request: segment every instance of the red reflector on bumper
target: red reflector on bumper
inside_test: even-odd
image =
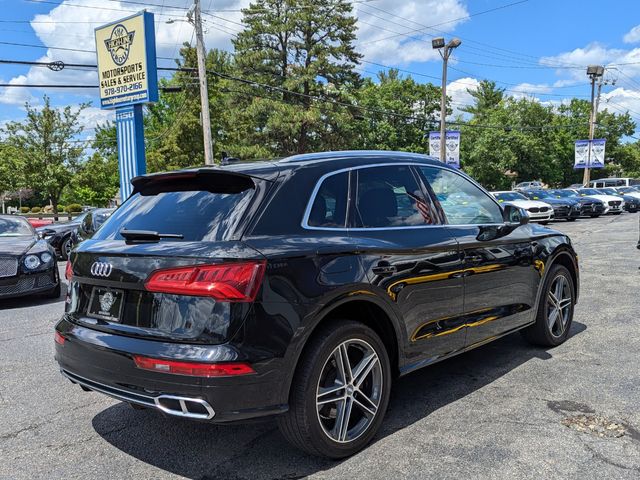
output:
[[[64,345],[66,339],[58,332],[56,330],[54,334],[54,342],[60,345]]]
[[[181,375],[207,377],[217,377],[244,375],[256,373],[249,364],[240,362],[232,363],[203,363],[176,361],[157,359],[135,355],[133,358],[137,367],[142,369],[164,373],[177,374]]]

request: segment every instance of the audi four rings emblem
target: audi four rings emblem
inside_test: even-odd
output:
[[[109,263],[103,262],[94,262],[91,267],[90,271],[92,275],[97,276],[107,277],[111,274],[113,266]]]

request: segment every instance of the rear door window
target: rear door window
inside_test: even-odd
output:
[[[431,201],[424,193],[410,166],[400,165],[398,166],[384,166],[358,169],[354,171],[357,175],[355,213],[355,228],[388,228],[439,224],[438,214]]]
[[[132,230],[146,230],[161,233],[178,234],[183,235],[182,241],[219,241],[230,240],[254,194],[254,188],[235,193],[218,193],[207,191],[166,191],[149,194],[136,193],[108,218],[102,227],[93,238],[97,240],[123,239],[119,232],[123,229]]]

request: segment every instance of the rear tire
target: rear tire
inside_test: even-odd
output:
[[[597,218],[601,215],[590,215],[591,218]]]
[[[379,337],[372,329],[358,322],[347,320],[337,320],[322,327],[311,339],[298,365],[291,387],[288,412],[278,417],[278,425],[285,438],[294,446],[313,455],[337,459],[352,455],[364,448],[373,438],[381,424],[388,405],[391,382],[391,368],[387,351]]]
[[[567,218],[567,220],[568,222],[572,222],[576,221],[576,218],[574,217],[572,218]]]
[[[575,288],[572,276],[567,268],[561,265],[552,265],[543,285],[535,323],[531,326],[522,331],[525,338],[533,344],[545,347],[555,347],[566,341],[572,324],[575,302]]]

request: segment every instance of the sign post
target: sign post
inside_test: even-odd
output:
[[[158,101],[157,72],[154,23],[153,13],[144,11],[95,29],[95,34],[100,91],[101,109],[116,109],[116,124],[120,181],[120,196],[123,201],[132,193],[131,179],[146,172],[142,104]]]
[[[445,140],[444,144],[446,152],[444,156],[444,161],[447,165],[460,169],[460,131],[455,131],[446,131]],[[429,132],[429,152],[431,156],[441,158],[440,153],[442,143],[440,139],[440,132],[436,131]]]

